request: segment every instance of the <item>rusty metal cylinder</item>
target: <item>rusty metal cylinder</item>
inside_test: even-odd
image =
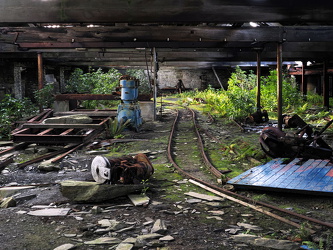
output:
[[[95,181],[99,183],[116,184],[139,184],[148,179],[149,179],[154,172],[153,166],[148,158],[145,154],[138,154],[134,157],[130,156],[126,156],[118,158],[109,158],[102,156],[96,156],[93,160],[91,164],[91,172],[93,177]]]

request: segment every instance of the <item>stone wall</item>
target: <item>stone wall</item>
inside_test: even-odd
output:
[[[183,82],[186,88],[193,89],[199,89],[201,90],[206,88],[210,85],[215,88],[219,88],[221,87],[219,83],[214,74],[213,70],[203,69],[204,70],[196,69],[185,69],[179,70],[181,69],[165,68],[161,68],[158,72],[158,80],[160,89],[166,88],[175,87],[180,78]],[[229,79],[231,70],[225,69],[220,70],[216,70],[220,80],[224,87],[226,87],[228,79]]]

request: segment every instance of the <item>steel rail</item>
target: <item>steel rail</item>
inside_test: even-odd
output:
[[[199,131],[198,128],[196,121],[196,115],[194,111],[195,110],[189,109],[191,111],[192,115],[192,119],[194,126],[194,128],[198,138],[198,142],[199,148],[205,164],[209,171],[215,176],[219,178],[221,178],[222,172],[212,165],[205,152],[204,147],[203,141]]]
[[[177,113],[173,123],[169,137],[167,152],[168,158],[169,160],[177,170],[179,173],[188,178],[194,180],[220,192],[231,196],[235,196],[239,198],[250,202],[254,204],[258,204],[275,210],[281,212],[288,214],[295,217],[301,218],[305,220],[313,222],[320,225],[328,227],[333,228],[333,223],[326,222],[310,217],[303,215],[284,209],[277,207],[273,205],[258,201],[254,201],[254,200],[250,198],[236,193],[231,191],[226,190],[223,188],[204,181],[198,178],[197,178],[190,174],[185,171],[177,165],[172,156],[172,150],[171,148],[172,144],[172,140],[174,136],[176,125],[179,119],[179,112],[177,109]],[[202,136],[198,136],[198,140],[200,141]],[[201,141],[200,145],[204,145]]]

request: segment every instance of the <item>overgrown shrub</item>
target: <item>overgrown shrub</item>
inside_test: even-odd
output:
[[[10,133],[13,129],[12,124],[16,121],[22,118],[28,117],[34,115],[38,113],[38,108],[32,103],[30,99],[26,98],[22,99],[17,99],[8,94],[0,101],[0,139],[10,139]]]
[[[41,89],[34,92],[34,95],[36,102],[40,107],[45,108],[51,108],[53,104],[55,98],[54,97],[54,85],[52,84],[47,84]]]
[[[264,109],[271,111],[276,111],[278,106],[277,97],[277,70],[271,70],[269,75],[261,78],[262,83],[261,92],[261,104]],[[296,85],[295,79],[283,73],[282,80],[282,94],[283,102],[282,100],[283,109],[285,112],[290,110],[295,109],[304,104],[302,96]]]
[[[140,87],[138,88],[139,92],[139,94],[152,94],[152,90],[151,86],[149,82],[148,75],[146,75],[145,71],[141,69],[130,69],[126,70],[126,75],[128,75],[134,77],[140,81]]]
[[[66,90],[71,93],[79,93],[102,94],[111,94],[119,83],[119,79],[122,74],[117,70],[112,68],[107,72],[103,72],[100,68],[94,71],[87,73],[83,73],[83,70],[77,68],[74,70],[66,84]],[[82,104],[85,108],[91,109],[96,108],[103,108],[114,105],[114,102],[110,101],[88,100],[90,101],[83,101]]]
[[[207,103],[206,105],[209,111],[216,116],[225,117],[232,119],[243,119],[256,110],[256,97],[257,87],[256,76],[252,71],[248,72],[242,70],[237,66],[228,81],[228,88],[226,91],[222,90],[216,90],[210,87],[203,91],[195,91],[181,94],[181,97],[187,98],[191,97],[191,99],[202,98]],[[283,107],[284,112],[288,112],[292,110],[296,113],[303,112],[311,105],[320,103],[321,98],[318,95],[310,93],[308,96],[308,101],[305,101],[296,84],[295,79],[287,75],[283,75],[282,83]],[[261,79],[261,108],[270,111],[276,111],[278,106],[277,99],[277,74],[276,70],[272,70],[268,76],[263,76]]]

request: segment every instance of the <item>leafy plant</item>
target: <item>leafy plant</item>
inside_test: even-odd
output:
[[[326,239],[326,243],[325,240],[322,238],[321,237],[318,244],[314,242],[310,241],[304,241],[301,243],[307,245],[310,249],[323,250],[330,250],[332,245],[333,233],[331,232],[330,231],[327,235]]]
[[[74,70],[66,84],[66,90],[71,93],[80,93],[103,94],[111,94],[115,90],[119,83],[119,79],[122,74],[116,69],[112,68],[107,72],[105,72],[100,68],[96,70],[90,70],[92,72],[84,73],[82,69],[78,68]],[[100,107],[104,108],[115,105],[115,101],[108,101],[91,100],[87,101],[83,101],[82,104],[85,108],[92,109]]]
[[[0,139],[9,139],[10,137],[11,130],[14,128],[12,124],[16,121],[22,118],[31,116],[36,114],[38,111],[37,107],[32,103],[30,99],[26,98],[21,99],[17,99],[8,94],[4,96],[4,97],[0,103]]]
[[[267,110],[273,111],[277,110],[277,104],[278,106],[277,99],[277,70],[272,70],[269,75],[265,77],[265,76],[261,78],[262,83],[261,94],[261,103],[263,107]],[[301,94],[296,85],[295,79],[283,73],[282,82],[282,87],[283,107],[285,111],[287,110],[294,109],[303,104],[303,99]]]
[[[53,84],[47,84],[41,89],[34,92],[34,96],[37,104],[41,107],[46,108],[51,108],[54,101],[54,88]]]
[[[147,191],[149,188],[148,183],[148,179],[144,180],[143,181],[142,179],[141,184],[143,184],[143,187],[141,191],[141,195],[146,195]]]
[[[142,94],[152,94],[152,89],[151,85],[149,81],[148,75],[146,74],[144,70],[140,69],[130,69],[126,70],[126,75],[128,75],[137,79],[140,81],[140,86],[138,89],[139,93]]]
[[[130,119],[123,123],[119,123],[117,118],[114,119],[110,118],[107,127],[107,134],[109,138],[114,138],[119,135],[120,135],[123,130],[129,125],[131,120]]]

